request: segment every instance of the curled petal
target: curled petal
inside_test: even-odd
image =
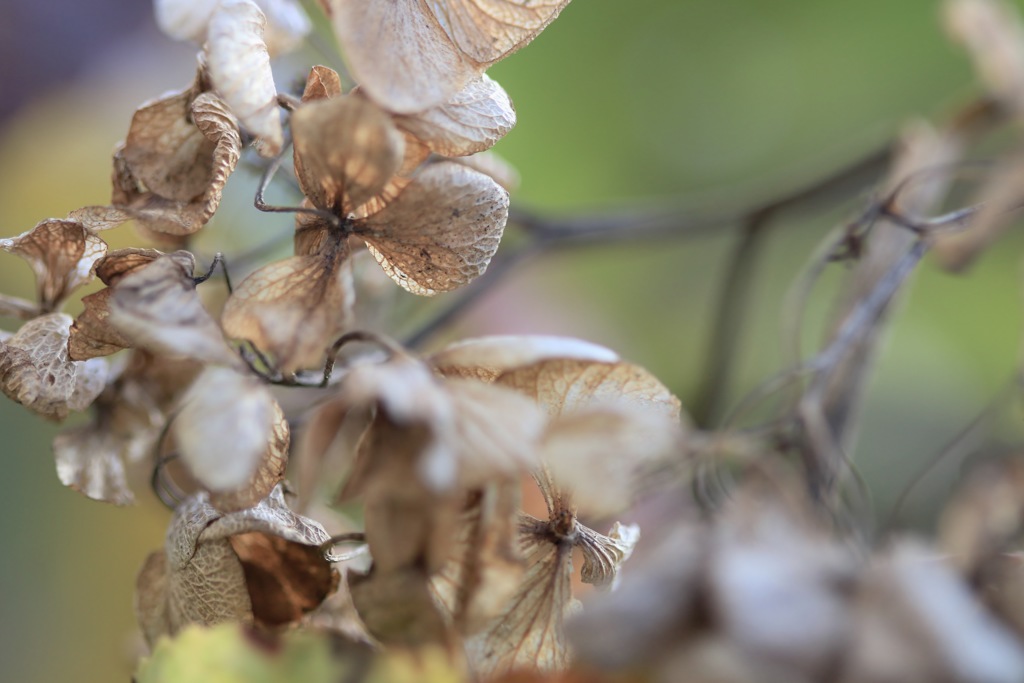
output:
[[[498,246],[508,215],[508,193],[486,176],[449,161],[428,166],[418,173],[397,199],[382,210],[357,224],[355,232],[365,240],[371,252],[391,278],[413,294],[427,295],[452,290],[470,282],[484,272]]]
[[[265,16],[258,6],[250,0],[223,0],[210,20],[206,43],[207,64],[211,80],[215,88],[244,127],[261,140],[260,153],[265,156],[274,156],[280,152],[283,145],[283,132],[277,102],[277,93],[273,78],[267,46],[264,40]]]
[[[422,141],[435,153],[448,157],[464,156],[483,151],[491,147],[514,127],[516,120],[515,110],[506,92],[494,81],[484,74],[471,82],[446,103],[415,114],[396,117],[396,124]]]
[[[0,239],[0,249],[19,256],[27,261],[35,273],[40,307],[46,311],[54,310],[73,290],[92,279],[96,262],[106,254],[107,244],[77,221],[50,219],[39,223],[33,229],[13,238]]]
[[[598,533],[583,525],[577,525],[578,532],[577,545],[582,549],[584,560],[581,575],[583,581],[601,587],[609,587],[614,585],[620,567],[630,556],[640,536],[640,528],[636,525],[623,525],[616,522],[607,536]]]
[[[104,501],[119,505],[126,505],[134,502],[134,495],[128,486],[124,462],[121,457],[121,442],[117,435],[101,426],[90,424],[73,428],[58,434],[53,443],[58,477],[64,485],[80,492],[92,499]]]
[[[232,512],[252,507],[267,496],[279,482],[283,480],[288,461],[290,441],[290,430],[288,422],[279,405],[273,403],[274,414],[270,437],[266,450],[253,473],[245,484],[236,489],[228,491],[210,491],[210,503],[222,512]]]
[[[307,102],[336,97],[342,94],[342,88],[340,78],[337,72],[327,66],[316,65],[311,68],[302,96],[302,101]]]

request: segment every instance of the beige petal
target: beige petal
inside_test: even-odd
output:
[[[269,443],[255,471],[249,479],[241,488],[231,491],[210,491],[210,503],[221,512],[232,512],[252,507],[268,496],[277,484],[283,480],[289,457],[290,429],[284,413],[276,402],[272,405],[275,411]]]
[[[115,285],[122,277],[135,271],[151,263],[165,254],[155,249],[135,248],[128,248],[111,251],[96,264],[96,273],[100,280],[109,286]],[[175,261],[187,272],[191,273],[194,268],[194,258],[190,252],[184,251],[178,251],[167,255],[169,259]]]
[[[296,174],[303,192],[316,207],[333,211],[342,218],[382,191],[401,165],[404,152],[404,141],[389,117],[372,103],[361,97],[339,96],[306,104],[292,114],[291,124],[294,141]]]
[[[71,318],[65,314],[53,313],[36,318],[25,323],[16,334],[0,344],[0,387],[9,398],[50,419],[61,420],[67,416],[69,409],[84,410],[99,394],[105,385],[107,366],[103,361],[82,363],[69,360],[67,348]]]
[[[328,67],[320,65],[316,65],[311,68],[302,96],[302,101],[307,102],[336,97],[342,94],[342,88],[340,78],[336,71]]]
[[[601,587],[613,587],[622,563],[629,559],[640,536],[640,528],[636,525],[623,525],[616,522],[607,536],[598,533],[583,525],[577,525],[579,535],[576,543],[581,548],[584,560],[581,575],[582,581]]]
[[[67,220],[79,223],[87,230],[93,232],[103,231],[114,228],[131,219],[131,215],[124,210],[111,206],[88,206],[69,212]]]
[[[569,359],[607,363],[615,363],[620,359],[615,352],[601,346],[575,338],[537,335],[497,335],[463,340],[452,344],[431,356],[429,360],[438,372],[448,377],[462,377],[490,382],[505,372],[551,359]]]
[[[274,400],[266,386],[254,376],[223,367],[209,366],[195,381],[182,399],[181,408],[172,424],[172,432],[180,449],[182,458],[198,481],[210,491],[228,492],[245,487],[255,475],[271,443],[275,418],[279,413]]]
[[[421,140],[435,153],[448,157],[464,156],[489,149],[515,126],[516,118],[515,110],[506,92],[494,81],[484,74],[471,82],[446,103],[415,114],[396,117],[395,123]]]
[[[184,269],[180,263],[167,255],[122,278],[113,288],[114,293],[109,302],[109,323],[136,346],[157,354],[191,358],[205,362],[242,367],[240,359],[224,341],[219,326],[204,308],[195,289],[191,269]]]
[[[107,246],[103,240],[89,232],[79,222],[51,219],[39,223],[33,229],[13,238],[0,239],[0,249],[19,256],[28,262],[36,276],[40,306],[45,311],[53,311],[76,288],[92,279],[95,263],[106,254]]]
[[[392,204],[356,225],[355,232],[365,240],[371,252],[391,278],[413,294],[427,295],[451,290],[468,283],[483,273],[498,246],[508,215],[508,193],[487,177],[452,162],[429,165],[420,172]]]
[[[124,462],[121,457],[121,442],[115,434],[98,424],[88,424],[63,431],[55,437],[53,444],[58,477],[64,485],[82,493],[92,499],[125,506],[134,502],[134,496],[128,485]]]
[[[266,16],[267,22],[265,37],[268,52],[272,58],[296,50],[312,29],[312,24],[301,4],[295,0],[255,0],[257,4]]]
[[[564,630],[564,620],[577,606],[571,595],[572,546],[569,542],[553,543],[544,537],[525,532],[520,539],[520,551],[528,566],[524,579],[502,614],[496,618],[479,634],[469,639],[465,645],[473,672],[481,679],[488,679],[519,668],[546,671],[563,669],[569,664],[570,653]]]
[[[639,366],[624,362],[612,363],[563,359],[545,361],[507,372],[496,380],[500,384],[523,392],[538,402],[553,417],[574,412],[586,408],[617,404],[662,415],[677,421],[680,417],[680,401],[651,374]]]
[[[621,406],[607,406],[562,416],[551,424],[545,432],[540,448],[541,457],[558,488],[572,493],[574,503],[587,514],[599,518],[606,518],[622,513],[633,505],[648,483],[647,477],[672,465],[679,465],[684,459],[684,435],[679,422],[660,413]]]
[[[336,248],[320,255],[292,257],[261,268],[245,279],[234,291],[224,306],[221,320],[224,332],[228,337],[248,340],[275,360],[277,368],[286,373],[322,364],[327,350],[350,323],[354,292],[351,283],[351,271],[346,265],[344,253]]]
[[[420,0],[394,0],[387,2],[366,2],[362,0],[331,0],[332,24],[354,78],[371,98],[386,109],[396,113],[412,113],[442,104],[450,99],[483,70],[470,62],[459,52],[440,28]]]
[[[252,0],[223,0],[209,22],[206,47],[207,64],[211,80],[215,88],[244,128],[261,140],[258,149],[261,154],[269,157],[277,155],[283,147],[283,133],[277,101],[277,94],[264,35],[266,16]]]
[[[488,65],[499,60],[530,42],[569,4],[569,0],[424,0],[447,35],[461,51],[477,64]]]

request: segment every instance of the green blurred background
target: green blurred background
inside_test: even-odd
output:
[[[938,2],[931,0],[863,0],[855,4],[812,0],[576,0],[536,42],[490,71],[516,102],[520,124],[496,149],[519,169],[523,182],[513,200],[554,214],[667,201],[722,210],[791,189],[872,151],[916,117],[940,117],[974,94],[968,61],[942,34]],[[135,573],[147,553],[161,545],[168,515],[144,493],[136,507],[116,510],[64,489],[55,476],[49,445],[56,428],[0,400],[0,428],[7,471],[0,481],[0,660],[7,681],[127,681],[137,646],[131,604]],[[91,14],[70,0],[49,3],[38,17],[8,0],[0,3],[1,82],[7,96],[0,124],[0,220],[4,237],[30,229],[38,220],[109,200],[110,153],[140,102],[191,80],[195,50],[159,36],[141,3],[109,1]],[[856,459],[883,513],[922,460],[937,451],[1015,371],[1020,324],[1019,239],[1013,236],[988,253],[967,276],[952,277],[925,265],[903,303],[871,387]],[[652,243],[623,242],[540,258],[522,267],[478,303],[456,327],[459,335],[498,331],[573,334],[607,345],[650,369],[687,401],[692,399],[705,360],[720,276],[737,233],[724,229],[708,237]],[[855,197],[831,209],[777,220],[756,268],[757,285],[728,391],[733,402],[783,363],[779,326],[784,293],[825,233],[860,205]],[[241,173],[232,178],[225,206],[201,244],[229,251],[289,226],[287,218],[258,216],[249,208],[253,176]],[[907,518],[922,525],[961,469],[956,458],[938,469],[908,506]],[[0,258],[0,292],[31,296],[29,268],[12,258]],[[334,61],[313,51],[280,66],[279,83],[291,82],[313,61]],[[114,246],[133,244],[135,236],[127,226],[112,234]],[[827,303],[829,279],[815,298],[819,310]]]

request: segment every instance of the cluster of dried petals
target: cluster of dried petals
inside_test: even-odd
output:
[[[179,237],[195,233],[209,221],[219,206],[226,181],[235,168],[241,153],[241,138],[236,119],[219,96],[210,92],[205,72],[201,70],[194,84],[186,90],[172,93],[142,105],[133,117],[125,142],[115,151],[112,204],[130,215],[145,230]]]
[[[136,615],[150,646],[162,635],[172,635],[189,623],[206,625],[234,621],[273,627],[294,623],[321,604],[337,586],[338,576],[321,548],[330,538],[318,522],[298,515],[289,509],[280,486],[253,508],[225,514],[213,507],[204,492],[187,499],[178,507],[167,533],[165,548],[149,556],[137,579]]]
[[[615,524],[607,536],[580,524],[574,490],[579,486],[585,491],[605,487],[606,500],[587,494],[580,503],[594,502],[593,512],[600,515],[615,514],[629,506],[630,471],[651,460],[676,455],[680,445],[680,403],[661,383],[640,367],[622,361],[610,350],[580,341],[555,338],[501,337],[466,341],[434,355],[432,362],[446,376],[473,378],[525,394],[545,412],[549,419],[536,446],[540,462],[533,473],[545,500],[548,515],[546,521],[520,514],[517,533],[518,553],[526,563],[526,573],[502,609],[467,641],[467,652],[475,672],[486,679],[519,668],[560,669],[568,665],[570,654],[564,631],[565,618],[577,608],[571,592],[573,548],[583,553],[582,581],[606,588],[614,583],[619,567],[630,555],[640,535],[638,526]],[[583,483],[590,473],[597,473],[601,485]]]

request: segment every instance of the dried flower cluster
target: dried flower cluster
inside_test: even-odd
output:
[[[845,525],[843,442],[888,306],[914,263],[932,246],[951,267],[962,267],[999,235],[1008,209],[1020,206],[1021,153],[1010,152],[974,207],[927,220],[948,189],[933,170],[952,167],[972,141],[976,120],[908,132],[891,174],[888,194],[846,232],[841,247],[860,259],[843,291],[826,347],[797,370],[810,377],[790,411],[760,430],[699,432],[674,395],[650,373],[600,346],[568,338],[512,336],[465,340],[424,356],[363,328],[355,304],[365,288],[352,263],[366,253],[399,286],[419,296],[448,292],[471,282],[487,269],[506,225],[513,172],[486,152],[517,122],[510,98],[485,69],[535,39],[570,0],[321,0],[322,18],[338,38],[349,74],[313,65],[301,93],[278,92],[270,61],[298,46],[314,25],[295,0],[155,0],[158,23],[169,36],[202,46],[192,85],[141,105],[113,156],[111,203],[79,209],[0,243],[31,266],[38,286],[34,302],[0,295],[0,314],[25,321],[14,333],[0,333],[0,389],[15,402],[53,421],[87,410],[91,420],[63,430],[53,442],[61,482],[93,499],[123,505],[135,501],[141,478],[174,510],[162,549],[152,552],[138,576],[135,613],[152,657],[140,668],[139,681],[171,681],[181,658],[206,657],[212,642],[244,657],[259,650],[236,634],[280,639],[289,666],[308,666],[304,680],[646,681],[1024,681],[1024,469],[1013,459],[976,474],[946,509],[936,544],[901,538],[876,547]],[[225,185],[240,163],[263,166],[268,183],[290,150],[299,206],[259,208],[295,213],[294,256],[260,266],[231,291],[218,312],[199,292],[213,270],[198,276],[190,240],[216,215]],[[1018,123],[1024,110],[1024,27],[997,0],[949,0],[950,30],[969,48],[1001,117]],[[101,233],[129,222],[151,247],[110,250]],[[77,319],[61,311],[95,276],[104,286],[83,297]],[[283,401],[278,385],[306,387],[304,400]],[[581,613],[583,583],[600,591]]]

